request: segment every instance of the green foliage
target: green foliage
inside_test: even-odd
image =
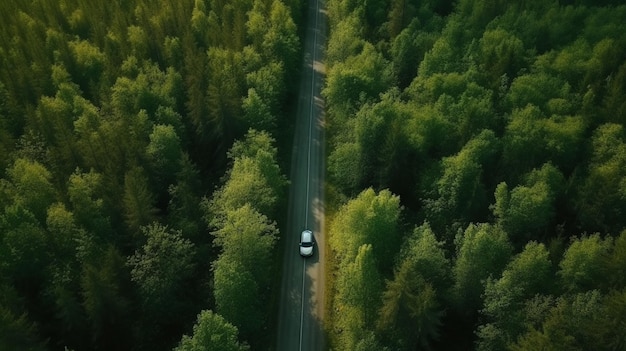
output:
[[[335,63],[344,61],[350,57],[358,55],[362,50],[365,43],[364,39],[359,31],[362,26],[360,19],[357,15],[353,15],[344,19],[336,25],[330,33],[330,37],[327,50],[325,57],[327,64],[332,65]]]
[[[343,330],[339,342],[341,346],[350,349],[358,349],[358,345],[367,334],[376,320],[383,286],[381,276],[378,270],[371,244],[364,244],[358,248],[358,252],[353,262],[349,262],[345,268],[341,270],[341,278],[337,283],[337,304],[338,314],[335,326]]]
[[[16,160],[12,167],[7,170],[9,178],[13,184],[14,190],[14,201],[32,213],[40,222],[44,222],[47,209],[54,201],[56,196],[56,192],[51,182],[51,174],[44,166],[37,162],[19,158]]]
[[[214,244],[222,248],[222,256],[230,257],[241,263],[243,269],[252,273],[256,280],[265,284],[270,278],[267,267],[271,267],[272,249],[277,239],[278,231],[274,222],[270,222],[268,218],[255,210],[248,203],[242,206],[233,210],[228,210],[222,223],[220,223],[219,229],[212,233],[214,236]]]
[[[558,274],[562,280],[561,284],[564,289],[569,292],[582,292],[590,290],[594,288],[602,287],[605,280],[605,276],[608,272],[606,268],[606,263],[613,244],[611,238],[602,239],[597,233],[589,237],[585,236],[578,239],[574,239],[564,254],[563,258],[559,264],[560,270]]]
[[[0,328],[3,332],[0,336],[0,347],[7,350],[14,349],[33,351],[46,350],[42,342],[36,339],[37,331],[34,325],[29,322],[25,312],[20,311],[18,297],[15,291],[3,281],[0,286]]]
[[[428,348],[432,341],[437,339],[440,334],[439,330],[444,313],[437,299],[437,292],[430,283],[425,281],[419,273],[415,271],[415,266],[407,259],[396,271],[393,280],[388,282],[385,290],[382,296],[383,304],[379,313],[380,315],[377,328],[388,334],[389,340],[398,347],[404,349],[411,349],[417,347]]]
[[[506,182],[498,184],[495,193],[496,204],[492,206],[494,214],[497,218],[498,224],[511,235],[514,241],[520,241],[520,235],[528,239],[535,233],[549,225],[555,214],[554,205],[557,198],[562,192],[563,177],[559,171],[548,162],[539,169],[535,169],[525,176],[524,182],[509,191]]]
[[[236,141],[228,154],[233,163],[232,167],[227,175],[227,179],[223,186],[214,193],[212,202],[204,201],[205,207],[211,215],[207,218],[212,226],[214,220],[220,221],[226,211],[244,206],[245,204],[249,204],[262,213],[274,216],[278,202],[282,195],[287,182],[285,178],[281,173],[276,158],[276,149],[273,145],[274,141],[267,132],[261,132],[250,130],[243,141]]]
[[[19,286],[32,293],[38,287],[28,282],[40,282],[44,276],[44,271],[49,259],[49,253],[47,247],[48,239],[44,230],[34,214],[19,204],[14,204],[5,208],[4,212],[0,218],[0,225],[2,229],[2,243],[0,249],[3,258],[2,269],[9,278],[15,280]]]
[[[244,139],[235,142],[227,154],[232,163],[232,168],[227,174],[223,186],[217,190],[210,201],[205,198],[202,202],[205,218],[213,236],[213,244],[221,248],[221,252],[217,260],[213,261],[214,291],[216,310],[239,329],[245,340],[258,340],[263,333],[262,328],[268,317],[268,309],[263,307],[263,303],[269,298],[268,290],[260,288],[271,284],[274,254],[272,252],[279,234],[276,223],[268,218],[275,214],[279,200],[287,183],[277,163],[277,150],[274,144],[274,140],[269,133],[250,129]]]
[[[502,76],[511,77],[516,76],[521,69],[525,66],[525,56],[524,43],[514,35],[502,29],[497,29],[493,30],[488,30],[484,32],[479,44],[480,56],[480,70],[486,72],[488,85],[495,88],[500,84],[500,80]]]
[[[602,350],[615,350],[623,346],[624,338],[617,334],[623,326],[623,317],[614,317],[624,313],[623,292],[613,292],[606,297],[596,290],[559,298],[549,312],[538,329],[532,328],[518,339],[515,343],[510,346],[510,350],[525,350],[536,347],[554,350],[583,350],[592,348]]]
[[[172,181],[179,166],[179,161],[182,151],[181,142],[173,126],[169,125],[159,125],[154,125],[152,133],[149,135],[150,141],[146,149],[146,154],[149,159],[153,170],[166,185]]]
[[[238,329],[229,323],[221,316],[209,310],[203,310],[198,314],[197,321],[193,328],[193,333],[191,336],[185,335],[181,338],[180,344],[173,350],[178,351],[245,351],[250,349],[245,344],[241,344],[238,340]]]
[[[253,275],[249,270],[246,270],[242,263],[236,257],[223,255],[213,263],[214,282],[215,286],[214,291],[216,309],[219,314],[223,316],[240,330],[243,338],[247,338],[252,337],[254,332],[260,328],[263,322],[261,314],[260,288]]]
[[[391,79],[391,73],[387,67],[387,63],[383,56],[370,44],[365,44],[361,52],[356,55],[348,57],[345,61],[340,62],[332,66],[328,73],[326,86],[322,92],[327,101],[329,106],[329,111],[340,119],[345,120],[360,107],[364,103],[376,99],[378,95],[388,89]]]
[[[585,130],[585,125],[581,116],[561,116],[553,115],[550,119],[544,118],[538,107],[529,104],[523,109],[513,111],[503,139],[504,145],[503,160],[510,170],[511,178],[523,171],[538,167],[543,163],[551,160],[563,170],[569,172],[575,168],[576,161],[582,148],[583,134]]]
[[[621,312],[619,297],[624,286],[623,265],[624,200],[624,108],[625,80],[623,19],[626,7],[613,1],[430,1],[414,2],[395,0],[383,4],[376,1],[328,0],[330,31],[327,53],[326,107],[329,136],[328,181],[346,203],[334,216],[329,235],[338,283],[353,282],[345,270],[362,244],[371,244],[376,258],[377,244],[363,239],[365,213],[355,209],[367,188],[388,188],[403,200],[399,233],[426,220],[438,239],[422,243],[433,255],[413,254],[426,261],[413,269],[404,257],[420,236],[414,233],[404,246],[394,246],[395,275],[378,262],[380,275],[388,282],[376,331],[358,324],[359,309],[342,308],[336,338],[338,349],[356,349],[358,339],[367,347],[500,350],[509,349],[620,349],[624,338],[615,335],[618,323],[603,319],[610,300]],[[440,339],[416,333],[422,321],[402,308],[403,289],[413,298],[432,289],[431,311],[448,311],[448,315],[430,319],[431,330],[444,332]],[[333,298],[333,307],[340,306],[341,295],[338,288]],[[436,257],[451,261],[451,268],[434,269],[445,266]],[[345,320],[354,321],[353,329],[347,328]],[[386,17],[376,14],[386,7]]]
[[[76,222],[85,229],[103,238],[107,237],[111,231],[111,227],[109,219],[106,215],[106,210],[102,195],[104,186],[101,174],[91,171],[88,173],[82,173],[77,169],[75,173],[70,176],[68,183],[68,195]]]
[[[328,170],[330,178],[345,191],[351,193],[357,189],[362,182],[361,151],[360,146],[355,142],[345,142],[339,144],[334,148],[332,153],[328,157]]]
[[[544,245],[534,242],[530,242],[525,247],[523,251],[512,259],[502,273],[501,277],[497,279],[490,279],[486,282],[484,296],[484,307],[482,311],[492,322],[479,327],[478,332],[478,350],[500,349],[515,339],[523,331],[524,313],[524,301],[536,295],[550,293],[553,283],[552,264],[549,260],[547,251]]]
[[[158,309],[146,312],[151,314],[164,315],[172,318],[167,308],[180,299],[182,284],[193,272],[195,258],[194,245],[188,240],[183,238],[181,231],[174,231],[157,223],[154,223],[141,228],[143,234],[146,238],[146,243],[128,259],[128,265],[131,269],[131,280],[137,284],[142,299],[146,308],[158,307]]]
[[[15,290],[17,308],[5,311],[5,303],[0,304],[3,324],[0,331],[16,335],[0,348],[37,350],[45,346],[54,349],[124,350],[171,349],[200,309],[213,299],[210,266],[220,252],[212,247],[203,216],[221,218],[247,204],[273,218],[283,204],[287,181],[278,168],[276,147],[270,134],[262,134],[272,145],[260,142],[259,149],[229,164],[227,149],[252,126],[274,133],[285,124],[301,56],[298,32],[293,16],[300,16],[300,1],[222,0],[179,1],[165,5],[144,0],[101,3],[78,0],[24,2],[9,0],[0,3],[0,150],[0,262],[1,284]],[[210,196],[226,172],[234,181],[225,193],[229,200],[208,215],[201,203],[202,196]],[[168,233],[174,242],[192,246],[190,257],[198,250],[204,259],[190,265],[163,235],[151,239],[142,234],[142,228]],[[273,258],[274,240],[263,255]],[[254,197],[257,186],[270,191],[258,197]],[[253,346],[265,349],[270,340],[266,338]],[[175,275],[161,266],[185,270]],[[270,277],[260,284],[272,286]]]
[[[126,279],[125,264],[125,260],[115,248],[111,246],[102,252],[97,262],[90,262],[84,266],[81,278],[81,292],[83,300],[82,304],[95,340],[99,348],[104,349],[121,347],[128,336],[129,331],[130,301],[125,293],[123,283]]]
[[[484,284],[488,278],[499,276],[512,255],[512,246],[509,241],[507,233],[499,226],[484,223],[479,225],[470,224],[461,235],[457,236],[455,243],[457,250],[456,260],[453,267],[454,279],[454,286],[453,291],[454,297],[462,310],[474,311],[478,310],[482,302],[481,297],[484,292]]]
[[[425,200],[427,217],[437,231],[447,231],[449,236],[453,236],[451,229],[445,229],[450,225],[457,225],[463,227],[470,222],[481,218],[485,207],[486,195],[482,179],[483,175],[483,166],[497,153],[498,141],[491,130],[485,130],[466,144],[460,152],[453,156],[443,158],[441,162],[442,173],[431,192],[431,197]]]
[[[123,203],[125,211],[125,217],[127,225],[133,233],[139,233],[140,227],[150,223],[154,220],[157,210],[154,206],[155,199],[153,194],[150,190],[147,183],[147,179],[144,174],[142,169],[136,168],[126,173],[124,180],[124,192]]]
[[[387,286],[382,296],[383,304],[379,312],[378,328],[383,331],[388,339],[404,349],[410,349],[416,347],[428,348],[432,341],[438,339],[440,332],[441,320],[445,314],[442,308],[442,300],[451,284],[451,278],[450,264],[445,255],[442,242],[438,242],[428,223],[414,229],[413,234],[406,239],[403,248],[398,255],[398,266],[395,271],[393,280],[387,282]]]
[[[415,229],[412,234],[404,242],[402,248],[399,253],[398,258],[401,262],[410,262],[413,266],[413,270],[434,287],[436,291],[443,292],[448,288],[451,282],[451,276],[450,263],[446,256],[444,249],[444,242],[439,242],[428,223],[425,223]]]
[[[587,175],[579,189],[579,195],[577,203],[582,222],[589,223],[590,227],[612,232],[618,232],[624,228],[623,215],[626,211],[624,207],[624,200],[626,196],[626,172],[626,144],[624,140],[623,126],[614,124],[605,124],[595,130],[591,140],[592,156]]]
[[[330,227],[329,243],[342,265],[354,261],[360,247],[365,244],[371,244],[378,267],[381,271],[390,269],[394,253],[398,250],[401,240],[398,221],[400,216],[400,199],[387,190],[382,190],[378,194],[371,188],[364,191],[355,199],[350,201],[340,209]]]
[[[355,140],[359,147],[359,152],[351,157],[360,156],[356,160],[359,168],[355,176],[361,175],[361,184],[371,184],[380,188],[393,186],[397,177],[401,177],[401,170],[397,169],[397,165],[401,164],[403,159],[407,159],[409,151],[408,142],[403,131],[403,125],[408,120],[410,112],[409,108],[400,102],[394,91],[381,96],[382,101],[372,105],[366,104],[358,111],[354,119]]]

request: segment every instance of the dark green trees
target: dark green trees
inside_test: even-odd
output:
[[[266,320],[270,311],[262,311],[252,324],[241,323],[240,303],[231,298],[221,273],[231,271],[217,269],[221,249],[237,251],[207,233],[206,217],[210,219],[210,232],[232,233],[235,229],[223,223],[250,224],[246,239],[268,238],[261,251],[269,262],[279,233],[274,219],[283,205],[286,181],[279,168],[272,133],[288,124],[286,120],[300,57],[297,29],[299,0],[254,1],[186,0],[168,4],[134,0],[104,4],[80,0],[47,1],[31,3],[10,0],[0,3],[0,191],[0,349],[168,350],[175,347],[201,310],[224,311],[224,316],[213,316],[210,325],[225,326],[229,338],[252,338],[261,320]],[[245,147],[239,142],[231,159],[227,153],[235,140],[241,140],[251,126],[257,129]],[[271,285],[272,275],[252,269],[257,285]],[[235,256],[244,267],[251,268],[249,257],[229,255],[229,260]],[[271,340],[256,338],[253,347],[266,347]],[[239,325],[242,334],[231,333],[229,322]],[[205,196],[212,205],[210,213],[200,204]],[[226,312],[228,304],[237,306],[234,313]],[[257,195],[256,188],[270,190]],[[222,342],[216,349],[226,349]]]
[[[184,335],[179,345],[173,350],[180,351],[199,351],[203,350],[212,351],[244,351],[249,349],[246,345],[242,345],[238,340],[238,329],[218,315],[209,310],[204,310],[199,314],[191,336]]]
[[[277,150],[274,146],[274,140],[268,133],[250,130],[244,139],[235,142],[228,153],[232,166],[222,187],[215,191],[211,200],[205,198],[202,202],[206,220],[214,238],[213,244],[220,248],[220,254],[212,265],[214,277],[214,292],[216,311],[238,328],[243,338],[255,346],[263,337],[263,325],[268,321],[270,311],[264,306],[269,298],[268,290],[262,288],[271,284],[271,272],[274,266],[272,251],[279,234],[276,223],[272,219],[281,203],[287,182],[277,163]]]
[[[613,332],[623,320],[623,286],[618,249],[625,226],[624,207],[624,47],[624,5],[616,2],[586,2],[528,1],[521,3],[472,0],[456,2],[444,1],[362,3],[346,0],[327,1],[330,26],[324,94],[329,128],[328,175],[332,197],[346,202],[333,217],[330,242],[338,276],[332,305],[338,310],[333,337],[337,348],[443,349],[447,350],[600,349],[622,349],[624,339]],[[397,241],[392,265],[381,264],[375,243],[362,241],[367,214],[355,210],[368,193],[387,192],[397,194],[402,209],[393,230],[383,230]],[[371,281],[384,280],[383,290],[373,304],[381,306],[374,331],[359,324],[365,309],[347,306],[345,290],[364,286],[353,269],[357,252],[367,258],[368,243],[379,267]],[[417,242],[429,248],[429,256],[418,250],[407,250]],[[348,221],[346,214],[354,211],[361,220]],[[408,230],[417,224],[419,235]],[[376,15],[385,7],[385,16]],[[424,266],[435,271],[423,272]]]

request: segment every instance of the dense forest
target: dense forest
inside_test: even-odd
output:
[[[289,138],[289,105],[301,56],[297,27],[302,8],[298,0],[192,0],[176,1],[4,0],[0,2],[0,260],[0,350],[242,350],[267,348],[272,341],[266,330],[274,315],[273,290],[277,243],[287,184],[276,147],[281,138]]]
[[[507,1],[495,0],[375,0],[369,1],[327,0],[330,29],[325,90],[329,144],[327,192],[334,210],[329,227],[333,283],[329,334],[333,350],[626,350],[626,8],[622,1],[552,0]]]

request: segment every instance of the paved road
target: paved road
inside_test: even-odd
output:
[[[324,174],[324,110],[320,92],[322,88],[324,75],[323,50],[326,40],[325,36],[326,22],[323,0],[308,0],[307,28],[304,45],[304,61],[300,86],[290,179],[289,209],[287,231],[284,235],[285,245],[277,339],[277,351],[291,351],[326,350],[326,345],[323,325],[324,315],[324,234],[324,205],[323,196]],[[316,245],[313,256],[305,259],[299,255],[298,244],[301,231],[306,228],[313,230]]]

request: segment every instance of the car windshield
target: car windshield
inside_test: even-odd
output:
[[[304,247],[311,247],[312,245],[312,243],[310,242],[303,242],[302,245]]]

